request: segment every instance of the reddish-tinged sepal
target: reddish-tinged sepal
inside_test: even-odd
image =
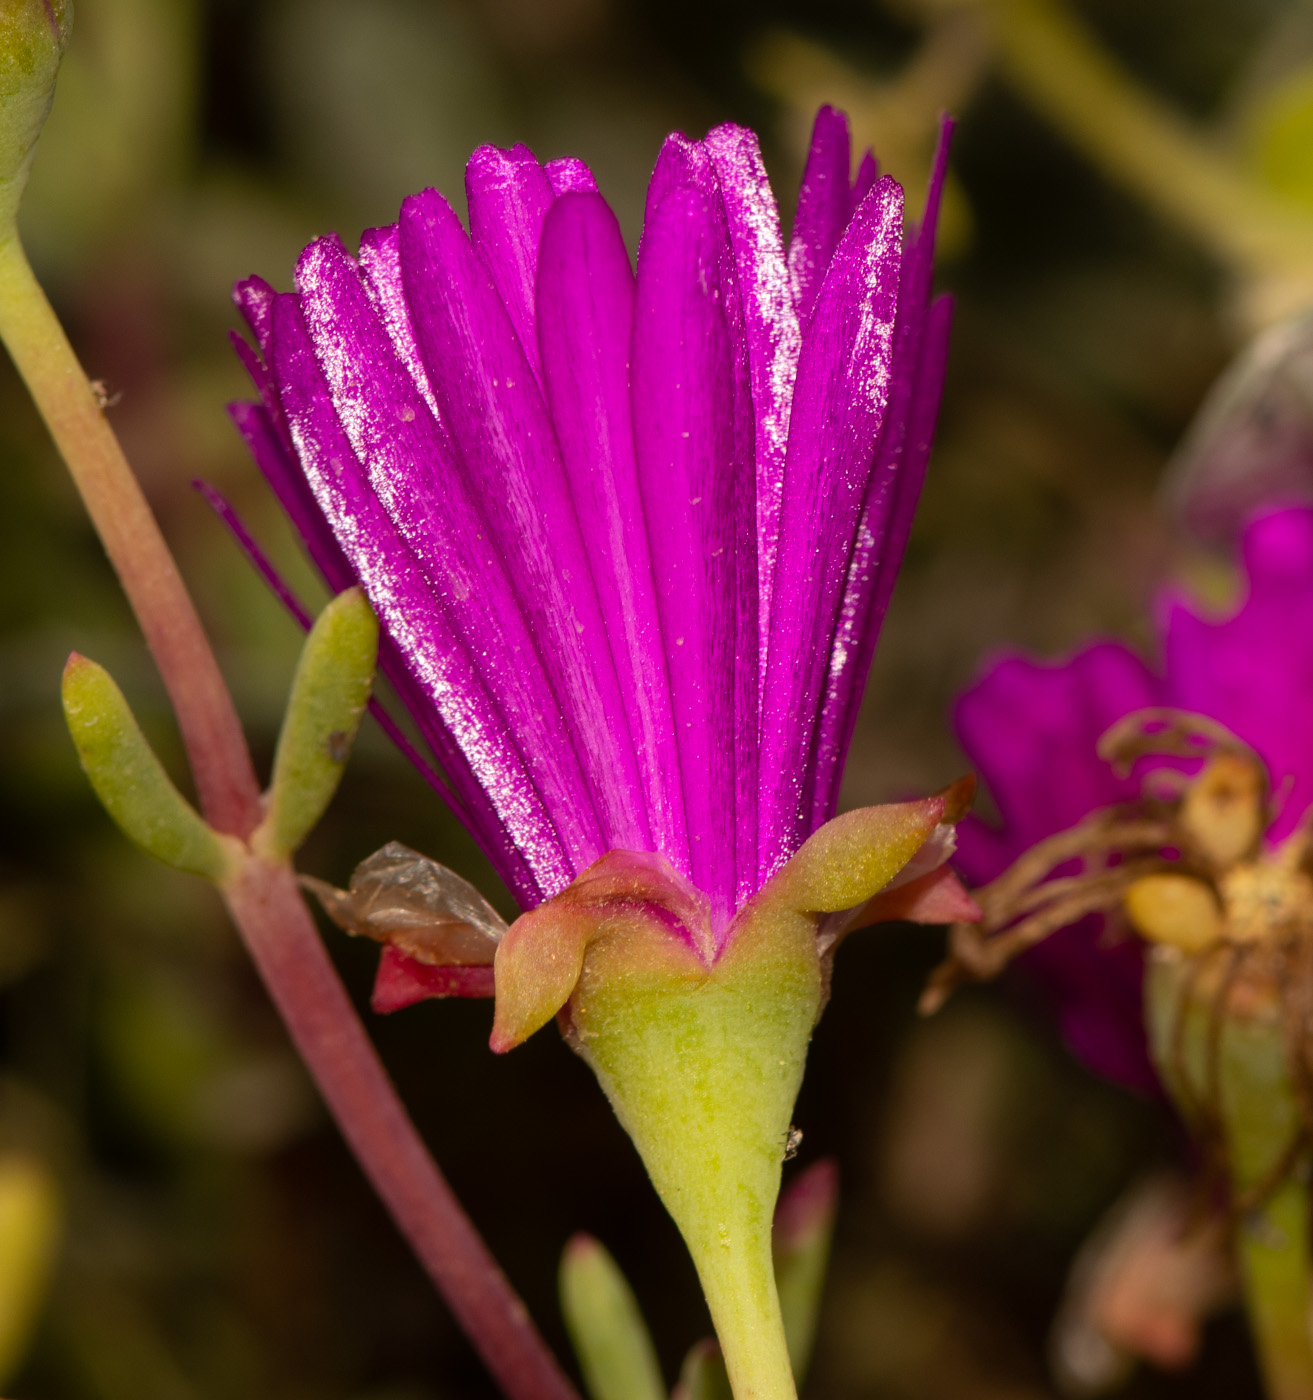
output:
[[[580,981],[589,946],[606,939],[613,945],[604,960],[627,978],[651,969],[683,967],[690,977],[704,976],[713,946],[707,902],[659,855],[612,851],[588,868],[567,890],[516,920],[498,947],[494,964],[497,1002],[490,1047],[498,1054],[515,1047],[564,1008]]]

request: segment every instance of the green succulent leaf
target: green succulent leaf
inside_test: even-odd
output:
[[[581,1233],[569,1241],[562,1257],[560,1283],[562,1309],[591,1400],[667,1400],[653,1343],[631,1288],[610,1253],[595,1238]]]
[[[337,789],[370,693],[377,656],[378,624],[360,588],[350,588],[331,601],[320,615],[305,642],[294,679],[276,753],[266,818],[252,843],[265,854],[281,860],[297,848],[319,820]]]
[[[211,829],[174,785],[148,743],[118,686],[103,667],[73,652],[64,671],[62,693],[66,721],[85,772],[104,807],[128,837],[164,864],[220,882],[230,876],[242,849],[236,841]]]
[[[18,207],[28,179],[36,143],[51,106],[57,74],[73,19],[71,0],[48,4],[43,0],[10,0],[0,8],[0,239],[12,235]]]

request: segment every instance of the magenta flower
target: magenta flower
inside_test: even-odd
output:
[[[351,892],[321,891],[340,923],[387,941],[374,1003],[387,1010],[427,995],[496,994],[492,1048],[507,1050],[559,1013],[570,1041],[591,1064],[691,1249],[737,1396],[789,1400],[794,1392],[771,1264],[769,1225],[801,1072],[835,944],[851,929],[883,917],[966,918],[976,912],[945,865],[962,792],[833,817],[844,756],[920,489],[942,385],[950,305],[930,298],[935,219],[946,154],[941,140],[924,222],[905,239],[901,188],[866,159],[852,183],[847,120],[826,108],[819,114],[788,255],[754,135],[727,124],[700,141],[669,137],[652,178],[635,272],[614,215],[579,161],[538,162],[525,148],[477,150],[467,167],[469,233],[435,190],[408,198],[395,225],[366,233],[354,259],[335,236],[319,239],[300,256],[296,294],[279,295],[254,278],[236,289],[260,353],[237,342],[262,400],[233,409],[238,426],[332,588],[361,583],[385,633],[381,663],[438,761],[453,804],[526,911],[509,929],[459,878],[394,845],[358,867]],[[394,910],[398,878],[408,899],[444,902],[433,943],[419,947],[409,909]]]
[[[997,830],[973,818],[960,827],[960,867],[976,884],[992,879],[1035,843],[1071,827],[1094,810],[1138,797],[1138,777],[1119,778],[1096,752],[1099,739],[1118,719],[1151,706],[1211,717],[1253,749],[1268,770],[1275,812],[1266,837],[1269,847],[1289,836],[1313,806],[1313,726],[1309,722],[1309,697],[1313,695],[1313,510],[1280,510],[1255,519],[1244,534],[1242,554],[1247,590],[1241,605],[1227,617],[1210,618],[1178,592],[1167,593],[1157,607],[1162,650],[1160,673],[1119,643],[1098,643],[1053,666],[1013,656],[995,662],[957,704],[956,723],[961,742],[995,798],[1003,823]],[[1025,953],[1021,961],[1047,990],[1068,1045],[1096,1071],[1126,1085],[1153,1091],[1158,1082],[1147,1052],[1142,1004],[1143,944],[1092,916],[1057,932]]]
[[[941,142],[923,227],[903,239],[902,190],[867,159],[851,184],[847,120],[827,107],[818,116],[788,256],[754,134],[727,124],[700,141],[669,137],[653,174],[635,277],[614,215],[579,161],[540,163],[525,149],[480,148],[467,166],[470,233],[433,189],[407,199],[396,224],[367,232],[354,259],[334,235],[313,242],[298,260],[296,293],[280,295],[255,277],[235,290],[260,352],[236,340],[261,402],[233,405],[234,420],[331,587],[362,583],[387,634],[382,663],[436,757],[456,808],[525,909],[557,894],[610,849],[659,853],[707,899],[716,934],[815,829],[833,816],[846,748],[922,481],[941,388],[951,306],[930,296],[934,225],[945,157]]]

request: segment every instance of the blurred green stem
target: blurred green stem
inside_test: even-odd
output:
[[[983,8],[990,19],[1000,65],[1014,86],[1057,128],[1106,173],[1174,221],[1237,274],[1290,288],[1284,295],[1297,297],[1313,286],[1313,219],[1272,195],[1165,104],[1148,93],[1107,54],[1098,41],[1061,0],[945,0],[951,8]]]
[[[1269,1400],[1313,1400],[1313,1341],[1310,1337],[1310,1282],[1308,1185],[1297,1174],[1286,1181],[1262,1208],[1238,1226],[1237,1241],[1247,1309],[1257,1346]]]
[[[246,849],[219,889],[265,984],[336,1122],[375,1188],[498,1383],[512,1400],[577,1400],[576,1394],[425,1147],[399,1098],[329,958],[295,882],[290,862],[265,860]],[[259,786],[231,697],[168,546],[55,314],[37,282],[11,225],[0,247],[0,333],[63,456],[146,637],[173,701],[205,817],[214,828],[246,840],[264,815]]]

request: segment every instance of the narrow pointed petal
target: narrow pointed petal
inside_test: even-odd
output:
[[[504,869],[522,897],[569,882],[568,866],[556,834],[507,729],[506,720],[473,666],[443,607],[385,512],[339,423],[296,297],[280,297],[274,305],[272,359],[292,435],[315,497],[390,637],[404,656],[411,674],[442,723],[439,732],[449,736],[437,757],[471,812],[495,810],[501,838],[488,834],[508,854]]]
[[[616,839],[600,825],[593,798],[618,789],[625,773],[599,773],[595,754],[584,749],[584,737],[604,756],[608,730],[581,725],[559,690],[560,667],[541,644],[552,635],[522,584],[524,570],[511,568],[493,540],[492,513],[479,502],[498,500],[498,494],[479,494],[454,464],[458,450],[410,384],[368,302],[359,274],[334,240],[322,240],[304,254],[298,272],[306,314],[339,416],[388,516],[423,569],[431,589],[439,596],[490,696],[494,694],[564,852],[577,853],[579,869]],[[568,640],[576,672],[586,674],[591,657],[579,655],[579,634],[571,628]],[[569,621],[563,608],[550,619],[559,632]],[[514,337],[501,312],[507,345],[514,349]],[[521,383],[529,380],[520,355]],[[545,521],[531,520],[540,535]],[[536,541],[543,550],[556,541]],[[442,411],[453,422],[449,403]],[[457,408],[468,413],[468,399]]]
[[[399,232],[396,224],[366,231],[362,236],[358,260],[377,313],[387,331],[397,355],[409,374],[412,382],[424,399],[435,421],[441,423],[441,415],[417,345],[406,300],[400,265]]]
[[[855,212],[879,177],[879,164],[872,150],[868,148],[863,154],[853,183],[850,200],[850,211]]]
[[[610,846],[644,849],[651,841],[636,758],[597,593],[551,421],[510,321],[455,215],[435,191],[407,199],[400,224],[403,275],[416,338],[454,450],[452,472],[472,502],[487,503],[479,533],[483,548],[495,551],[515,598],[519,601],[565,728],[562,737],[539,740],[532,733],[539,721],[527,713],[517,717],[527,748],[550,762],[573,761],[582,775],[568,799],[551,808],[559,824],[578,824],[579,835],[564,842],[580,870]]]
[[[546,396],[594,578],[640,768],[652,842],[688,868],[688,844],[665,658],[634,451],[629,391],[629,360],[634,314],[634,279],[616,218],[600,195],[568,195],[557,200],[545,222],[539,260],[537,316]]]
[[[847,116],[829,106],[821,106],[815,119],[811,144],[801,184],[788,257],[793,293],[799,316],[804,322],[811,314],[831,259],[855,207],[850,189],[851,145]]]
[[[910,403],[903,409],[899,450],[881,451],[851,559],[839,623],[833,643],[814,760],[811,766],[813,823],[824,823],[835,813],[844,769],[881,628],[904,555],[926,473],[943,387],[952,314],[951,298],[938,299],[927,315]]]
[[[795,849],[809,822],[807,771],[849,564],[865,502],[891,386],[901,247],[902,190],[885,178],[875,186],[851,222],[834,257],[804,336],[793,406],[763,705],[761,771],[771,779],[763,794],[759,849],[760,874],[765,878]]]
[[[640,256],[632,367],[633,412],[640,486],[646,509],[664,648],[668,664],[688,830],[694,839],[688,874],[711,897],[716,917],[723,924],[735,903],[736,816],[735,757],[736,669],[749,664],[755,677],[756,621],[745,638],[738,589],[738,554],[755,551],[754,511],[745,513],[741,497],[751,486],[739,460],[734,411],[735,369],[720,282],[724,249],[714,208],[699,190],[677,185],[658,203],[646,227]]]
[[[548,162],[543,168],[555,195],[559,196],[568,193],[597,193],[597,184],[592,172],[583,161],[572,157],[562,157]]]
[[[716,169],[734,259],[754,417],[760,686],[763,682],[790,415],[801,337],[775,203],[754,132],[728,124],[709,132],[706,143]]]
[[[554,197],[551,181],[527,146],[519,145],[506,150],[484,145],[474,152],[465,170],[471,241],[488,270],[534,374],[541,378],[536,329],[535,286],[539,242],[543,223]]]

